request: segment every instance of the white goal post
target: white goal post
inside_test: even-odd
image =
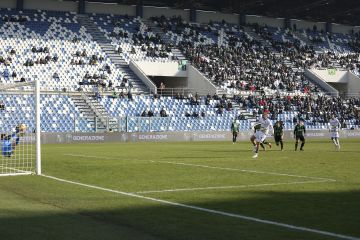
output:
[[[0,176],[24,175],[31,174],[36,174],[41,175],[41,135],[40,116],[41,112],[40,105],[40,90],[39,81],[33,81],[31,82],[4,84],[0,84],[0,132],[1,136],[0,149]]]

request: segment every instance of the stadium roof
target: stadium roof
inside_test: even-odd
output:
[[[221,0],[223,1],[215,0],[85,0],[89,2],[100,2],[126,4],[140,4],[154,6],[165,6],[177,8],[194,8],[202,10],[207,10],[220,11],[230,13],[240,13],[252,15],[260,15],[272,17],[294,18],[315,21],[340,23],[352,25],[360,25],[360,7],[359,0]]]

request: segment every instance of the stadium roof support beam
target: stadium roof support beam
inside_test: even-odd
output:
[[[195,8],[193,6],[190,10],[190,20],[189,18],[190,22],[196,22],[197,18],[197,12]]]
[[[143,15],[143,5],[142,4],[138,4],[137,6],[136,4],[136,15],[137,17],[141,17],[142,19]]]
[[[23,10],[24,6],[24,0],[16,0],[16,8],[19,10]]]
[[[81,14],[85,14],[85,0],[79,0],[78,3],[78,13]]]

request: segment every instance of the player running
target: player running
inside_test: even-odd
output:
[[[232,137],[232,141],[234,145],[235,143],[236,142],[239,131],[239,125],[236,121],[235,118],[231,125]]]
[[[301,142],[300,151],[303,151],[303,148],[305,144],[305,136],[304,138],[306,131],[306,127],[305,129],[304,121],[301,119],[296,125],[294,131],[294,136],[296,140],[295,145],[295,151],[297,151],[298,143],[300,139]]]
[[[340,150],[339,133],[340,127],[341,125],[339,121],[335,116],[333,113],[331,116],[330,122],[329,123],[330,127],[329,131],[331,132],[331,140],[333,141],[336,150]]]
[[[284,134],[282,121],[278,121],[275,123],[274,130],[274,139],[277,146],[279,146],[279,142],[280,143],[281,151],[283,151],[283,138]]]
[[[257,158],[258,156],[258,152],[260,143],[264,143],[265,140],[270,130],[273,131],[273,127],[271,122],[269,118],[268,119],[269,113],[269,111],[268,110],[264,110],[258,122],[259,125],[260,123],[260,129],[256,130],[255,135],[255,140],[256,144],[255,149],[255,153],[253,157],[253,158]]]
[[[253,145],[254,149],[254,153],[256,149],[256,144],[255,139],[256,139],[255,135],[256,131],[260,129],[261,128],[261,124],[257,123],[258,124],[255,124],[253,128],[254,130],[254,132],[252,136],[251,134],[250,141]],[[263,143],[260,143],[261,148],[265,151],[266,150]]]
[[[261,126],[261,124],[257,123],[253,126],[254,132],[252,136],[251,134],[250,141],[253,145],[254,149],[254,153],[256,149],[256,145],[255,138],[256,140],[255,134],[257,130],[260,130]],[[270,142],[264,141],[261,144],[260,142],[260,146],[265,152],[266,150],[266,149],[264,145],[264,144],[269,146],[270,150],[272,146]]]

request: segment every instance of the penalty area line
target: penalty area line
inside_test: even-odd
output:
[[[235,218],[248,221],[271,225],[293,230],[301,231],[306,232],[313,233],[326,236],[334,237],[339,239],[356,240],[360,240],[360,238],[331,232],[310,228],[293,225],[284,223],[267,220],[233,213],[216,210],[190,205],[169,201],[151,197],[148,197],[132,193],[115,190],[94,185],[86,184],[74,181],[68,180],[47,175],[40,175],[40,176],[51,179],[57,181],[89,188],[95,189],[107,192],[115,193],[121,195],[150,201],[180,207],[194,210],[207,213]]]
[[[303,178],[317,180],[331,181],[335,182],[338,180],[333,179],[318,177],[307,176],[292,174],[280,173],[274,172],[270,172],[254,170],[240,169],[234,168],[220,167],[197,164],[196,164],[177,162],[166,161],[152,160],[141,160],[137,159],[133,161],[138,161],[155,163],[170,164],[182,166],[195,167],[201,168],[216,169],[230,171],[245,172],[257,174],[262,174],[280,176],[294,177],[299,178]],[[119,158],[114,157],[96,156],[92,155],[72,154],[62,154],[65,156],[88,158],[104,159],[115,160]]]
[[[194,164],[177,162],[163,161],[154,161],[154,162],[170,164],[188,166],[204,168],[215,169],[231,171],[245,172],[259,174],[273,175],[280,176],[284,176],[302,178],[312,179],[331,181],[337,181],[334,179],[325,178],[317,177],[307,176],[291,174],[281,173],[274,172],[270,172],[254,170],[250,170],[233,168],[221,167],[211,166],[199,164]]]
[[[209,190],[231,189],[258,187],[274,186],[289,185],[306,184],[319,183],[332,182],[334,181],[324,180],[318,180],[314,181],[304,181],[276,183],[253,184],[243,185],[223,186],[205,187],[189,188],[169,189],[159,190],[139,191],[134,193],[139,194],[158,193],[169,192],[175,192],[188,191]]]

